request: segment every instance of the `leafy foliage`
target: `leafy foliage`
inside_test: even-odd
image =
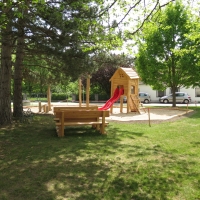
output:
[[[144,26],[143,30],[141,34],[139,45],[139,51],[137,56],[136,65],[139,74],[143,82],[147,84],[152,85],[154,89],[163,90],[168,87],[170,87],[174,93],[178,88],[183,86],[187,87],[200,85],[199,77],[200,73],[199,57],[197,54],[198,49],[195,46],[194,39],[193,41],[187,36],[193,34],[195,29],[197,28],[195,23],[190,17],[188,10],[178,1],[168,5],[165,10],[162,11]]]
[[[97,88],[99,89],[95,91],[100,94],[103,92],[101,91],[106,92],[107,95],[110,96],[110,91],[111,87],[110,83],[110,79],[113,75],[119,66],[120,67],[133,67],[134,63],[134,58],[127,56],[123,54],[117,54],[119,55],[114,54],[110,54],[104,53],[106,54],[99,54],[93,57],[93,60],[96,71],[91,74],[91,88],[97,89]],[[83,79],[83,84],[86,85],[86,82],[84,78]]]

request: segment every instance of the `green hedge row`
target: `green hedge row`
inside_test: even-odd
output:
[[[66,100],[67,98],[66,93],[52,93],[51,100]]]
[[[60,94],[56,93],[52,93],[51,101],[52,100],[72,100],[72,95],[67,97],[68,96],[64,93],[58,93]],[[99,94],[98,96],[98,100],[107,100],[111,97],[105,94]],[[90,100],[95,100],[95,94],[91,94],[90,96]],[[86,99],[86,95],[84,93],[84,100]],[[76,100],[78,100],[78,95],[76,95]],[[83,96],[82,97],[83,99]]]

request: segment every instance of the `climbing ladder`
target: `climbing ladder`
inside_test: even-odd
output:
[[[130,97],[131,100],[129,104],[131,112],[139,112],[137,113],[141,114],[140,111],[140,107],[141,103],[139,98],[138,95],[134,94],[131,94]]]

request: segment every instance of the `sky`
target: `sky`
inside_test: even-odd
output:
[[[114,5],[110,11],[108,23],[111,23],[112,20],[116,20],[119,23],[123,18],[123,23],[120,24],[118,30],[123,30],[121,31],[127,30],[131,32],[133,32],[137,29],[138,25],[142,23],[142,22],[147,16],[155,6],[155,0],[141,0],[140,3],[134,9],[133,4],[134,6],[135,2],[139,2],[138,0],[118,0],[118,3]],[[197,14],[198,16],[200,13],[199,14],[200,7],[200,2],[197,1],[199,0],[183,0],[183,2],[186,6],[190,6],[192,12]],[[131,53],[135,53],[137,52],[137,48],[133,40],[128,40],[130,41],[125,42],[125,44],[122,49],[123,50],[116,50],[112,52],[117,53],[125,53],[125,54],[129,52],[127,46],[129,44],[131,44],[131,49],[133,52]],[[171,0],[160,0],[160,4],[161,6],[166,4],[166,3],[170,1]],[[128,2],[130,3],[129,4],[125,6],[122,5],[124,1],[127,3]],[[128,13],[125,18],[124,17],[126,13]]]

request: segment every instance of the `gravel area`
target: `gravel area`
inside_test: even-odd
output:
[[[122,123],[122,122],[137,123],[159,123],[169,121],[173,121],[181,119],[185,117],[189,117],[190,116],[195,112],[192,110],[175,109],[169,108],[158,108],[160,109],[153,108],[149,108],[151,109],[146,109],[146,111],[145,113],[142,109],[140,114],[138,113],[131,112],[131,113],[114,113],[106,120],[109,121],[114,121]]]
[[[187,117],[194,113],[194,111],[189,109],[174,108],[168,107],[170,108],[145,108],[140,110],[140,113],[136,112],[134,112],[126,113],[126,108],[124,108],[123,113],[120,113],[120,108],[118,107],[114,107],[113,109],[113,113],[105,120],[109,121],[126,122],[135,122],[140,123],[145,122],[149,122],[149,120],[154,123],[156,123],[166,121],[171,121],[179,119],[182,117]],[[39,109],[38,106],[30,106],[32,112],[36,113],[41,114],[44,114],[44,112],[41,112],[39,113]],[[53,110],[52,110],[47,113],[53,115]],[[24,111],[25,110],[29,107],[24,107]],[[75,105],[71,105],[74,106],[78,106],[77,104]],[[55,106],[59,106],[60,105],[55,105]],[[54,105],[52,105],[52,109],[53,107]],[[68,105],[67,105],[65,106],[70,106]]]

